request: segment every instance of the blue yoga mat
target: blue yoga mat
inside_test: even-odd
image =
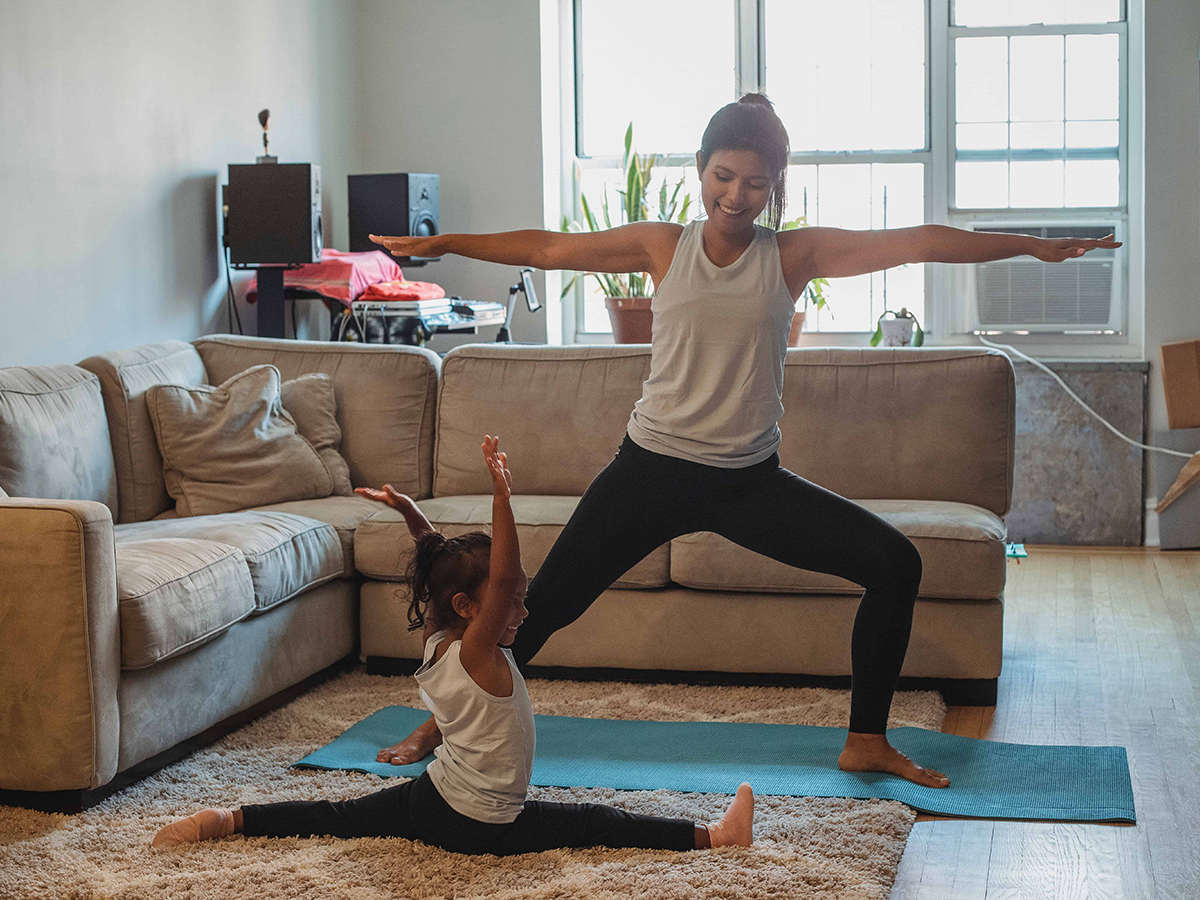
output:
[[[537,748],[531,782],[539,786],[594,787],[634,790],[665,789],[732,794],[743,780],[752,784],[757,794],[892,799],[929,813],[979,818],[1135,822],[1134,802],[1125,748],[1024,745],[971,739],[913,727],[889,729],[888,740],[903,753],[951,777],[951,787],[936,790],[880,773],[844,773],[835,764],[845,739],[845,729],[813,726],[709,722],[670,722],[596,719],[537,715]],[[432,757],[406,767],[375,762],[379,750],[400,740],[428,717],[428,711],[393,705],[378,711],[293,766],[357,771],[386,776],[418,777]]]

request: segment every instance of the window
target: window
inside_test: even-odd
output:
[[[582,190],[595,207],[604,188],[616,204],[624,129],[632,121],[636,151],[658,154],[656,173],[673,184],[681,178],[693,197],[693,215],[701,212],[694,154],[708,117],[743,91],[764,90],[789,130],[792,148],[785,219],[852,229],[891,228],[941,221],[961,227],[1029,227],[1127,223],[1127,127],[1128,59],[1125,0],[673,0],[574,0],[576,47],[575,194]],[[928,310],[947,333],[968,329],[977,318],[956,308],[964,294],[916,265],[830,282],[828,310],[808,316],[806,331],[871,332],[882,310],[908,307],[925,322]],[[577,293],[578,332],[609,332],[602,296],[591,284]]]

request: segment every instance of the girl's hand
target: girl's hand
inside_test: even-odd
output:
[[[368,499],[383,503],[401,512],[407,512],[415,507],[414,501],[408,496],[396,490],[389,484],[385,484],[382,489],[378,489],[365,487],[355,488],[354,493]]]
[[[370,240],[385,247],[393,256],[404,257],[434,257],[442,255],[433,245],[437,237],[381,236],[369,235]]]
[[[1034,239],[1031,254],[1042,261],[1051,262],[1061,262],[1068,259],[1081,257],[1090,250],[1103,248],[1110,249],[1122,246],[1121,242],[1114,241],[1114,235],[1111,234],[1101,239],[1080,239],[1076,238],[1058,239]]]
[[[498,450],[498,437],[485,436],[482,448],[487,465],[492,476],[494,495],[506,499],[511,496],[511,475],[507,467],[507,459],[506,454]]]

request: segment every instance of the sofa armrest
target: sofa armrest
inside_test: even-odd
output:
[[[46,791],[96,788],[110,781],[117,772],[119,737],[117,691],[120,674],[120,635],[112,516],[110,510],[100,502],[14,498],[0,498],[0,789]]]
[[[337,401],[337,417],[342,433],[341,453],[349,465],[353,486],[380,486],[386,482],[419,500],[431,496],[435,406],[441,359],[429,349],[411,346],[286,340],[216,334],[193,341],[212,383],[218,384],[253,365],[274,364],[285,380],[318,371],[331,376]]]

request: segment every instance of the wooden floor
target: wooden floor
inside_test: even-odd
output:
[[[1010,561],[1006,597],[1003,669],[996,708],[951,707],[943,731],[966,736],[1033,744],[1121,745],[1127,748],[1138,820],[1135,826],[956,820],[922,815],[911,833],[892,893],[893,900],[904,898],[1072,898],[1200,898],[1200,593],[1200,551],[1031,547],[1027,561]]]

